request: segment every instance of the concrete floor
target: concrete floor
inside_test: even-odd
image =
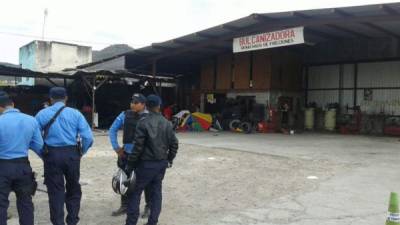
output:
[[[160,221],[161,225],[272,225],[280,224],[301,225],[325,224],[330,225],[369,225],[384,224],[386,218],[389,195],[391,191],[400,192],[400,155],[399,140],[395,138],[380,137],[348,136],[309,133],[292,135],[270,134],[254,134],[250,135],[230,133],[183,133],[178,135],[181,145],[180,151],[173,168],[168,170],[164,185],[164,206]],[[115,154],[110,149],[107,136],[97,133],[94,147],[82,162],[82,179],[84,196],[81,213],[81,225],[99,225],[124,224],[125,217],[114,218],[109,215],[119,204],[118,197],[110,189],[110,178],[115,169]],[[35,224],[49,224],[47,198],[46,192],[39,192],[35,198]],[[35,171],[42,175],[42,164],[38,158],[33,156],[31,161]],[[13,218],[8,225],[18,225],[17,218]],[[10,211],[16,216],[15,202]],[[144,224],[142,219],[139,224]]]
[[[219,148],[285,157],[292,159],[304,159],[310,162],[324,160],[341,166],[333,169],[332,176],[320,183],[316,189],[299,194],[282,196],[276,199],[267,207],[263,209],[256,209],[258,219],[254,218],[253,224],[261,225],[274,224],[295,224],[299,225],[306,224],[330,224],[334,225],[355,224],[366,224],[375,225],[384,223],[387,211],[388,197],[391,191],[400,192],[400,143],[398,138],[382,137],[350,136],[308,133],[290,136],[278,134],[258,134],[250,135],[226,133],[217,134],[203,133],[196,134],[181,134],[181,143],[197,145],[214,148]],[[242,216],[248,214],[253,215],[254,208],[239,214]],[[260,217],[259,213],[265,215]]]

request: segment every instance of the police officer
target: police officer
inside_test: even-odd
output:
[[[147,225],[156,225],[161,211],[162,199],[162,182],[168,165],[172,166],[173,161],[177,153],[178,147],[178,141],[173,130],[172,124],[163,117],[160,112],[161,98],[155,95],[149,95],[147,98],[147,107],[149,111],[149,115],[138,123],[135,136],[135,149],[128,159],[128,164],[129,168],[134,170],[136,174],[136,186],[132,193],[128,196],[129,200],[126,225],[136,225],[138,220],[139,212],[140,197],[145,187],[151,188],[150,214]]]
[[[126,169],[127,160],[128,156],[132,153],[134,146],[134,136],[136,128],[137,123],[139,119],[145,117],[148,112],[145,108],[146,98],[144,95],[136,93],[132,97],[130,106],[130,110],[123,112],[115,119],[112,125],[109,130],[109,135],[110,141],[114,150],[118,154],[118,159],[117,163],[118,167],[124,170]],[[128,200],[126,195],[121,195],[121,204],[120,208],[113,212],[111,216],[117,216],[125,214],[127,210]],[[148,217],[149,213],[149,191],[145,191],[145,198],[146,204],[144,213],[142,217]],[[123,148],[118,143],[118,130],[123,127]]]
[[[79,181],[80,177],[80,164],[81,156],[85,154],[91,146],[93,142],[93,137],[92,132],[86,120],[80,112],[72,108],[66,107],[67,95],[65,88],[59,87],[50,88],[49,94],[52,105],[40,111],[36,116],[36,118],[44,134],[45,149],[44,164],[44,175],[48,193],[50,210],[50,219],[53,225],[64,225],[64,205],[65,203],[68,214],[65,222],[69,225],[76,225],[79,221],[79,212],[82,193]],[[78,140],[78,135],[81,140],[80,144]],[[64,179],[66,184],[64,186]]]
[[[17,200],[17,207],[19,215],[19,221],[20,225],[34,225],[34,207],[32,201],[32,196],[36,190],[37,185],[28,158],[28,150],[31,149],[40,157],[42,157],[43,140],[41,134],[37,121],[32,117],[22,113],[17,109],[14,108],[14,104],[6,92],[0,91],[0,180],[0,225],[7,225],[7,210],[9,206],[9,195],[11,191],[15,192]]]

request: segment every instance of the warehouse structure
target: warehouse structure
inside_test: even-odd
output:
[[[298,114],[297,118],[303,117],[300,111],[309,105],[322,109],[334,107],[342,114],[353,114],[360,109],[364,116],[375,115],[395,116],[400,114],[400,3],[386,4],[277,13],[256,14],[175,39],[142,48],[104,60],[100,64],[109,66],[115,63],[131,71],[146,71],[153,74],[164,73],[184,75],[180,80],[180,97],[178,101],[182,107],[189,108],[191,104],[198,104],[203,111],[211,113],[221,112],[227,99],[247,96],[259,104],[278,109],[283,102],[289,103],[293,113]],[[80,67],[85,68],[100,65],[96,62]],[[382,126],[385,118],[378,118]]]
[[[323,128],[324,109],[336,108],[338,124],[346,125],[348,130],[381,133],[388,119],[392,125],[398,125],[395,116],[400,115],[400,3],[386,4],[277,13],[256,14],[165,42],[158,43],[99,61],[78,66],[77,70],[90,71],[106,70],[110,71],[121,70],[137,74],[148,74],[154,77],[161,75],[174,77],[178,90],[163,89],[163,83],[152,83],[157,92],[167,99],[166,104],[178,103],[181,109],[193,109],[200,108],[202,112],[223,115],[232,99],[240,102],[238,111],[245,117],[254,117],[254,108],[248,106],[253,105],[276,112],[285,104],[289,105],[292,125],[304,126],[304,110],[308,107],[315,108],[315,123],[312,128]],[[273,113],[265,113],[257,119],[276,123],[280,119],[272,119]]]

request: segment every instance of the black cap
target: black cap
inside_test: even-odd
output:
[[[49,97],[53,99],[63,99],[67,96],[67,92],[65,88],[61,87],[54,87],[50,89],[49,93]]]
[[[161,98],[159,96],[155,95],[149,95],[147,98],[147,106],[150,108],[161,106],[162,102]]]
[[[131,101],[132,99],[132,102],[146,103],[146,97],[142,94],[138,93],[134,93],[136,94],[133,94]]]
[[[11,99],[7,93],[3,91],[0,91],[0,105],[4,106],[5,105],[10,103],[11,101]]]

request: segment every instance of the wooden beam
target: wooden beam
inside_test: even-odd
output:
[[[369,38],[371,37],[367,35],[350,29],[342,27],[337,25],[331,24],[329,24],[325,25],[333,29],[334,29],[347,33],[351,34],[351,35],[365,38]]]
[[[384,11],[388,14],[393,15],[399,15],[400,13],[396,10],[387,5],[380,5],[379,8]]]
[[[96,86],[96,91],[98,89],[105,84],[105,81],[106,83],[109,79],[109,77],[107,77]]]
[[[82,82],[84,87],[86,88],[83,88],[87,91],[86,92],[91,99],[92,94],[91,93],[92,88],[89,86],[88,85],[86,82],[87,81],[84,81]],[[81,79],[84,80],[83,76],[81,76]]]
[[[81,76],[81,77],[84,82],[85,84],[86,82],[86,86],[87,84],[89,88],[92,89],[93,89],[93,85],[87,80],[86,76]]]
[[[53,84],[53,86],[57,87],[58,85],[49,78],[47,76],[45,79],[52,84]]]

